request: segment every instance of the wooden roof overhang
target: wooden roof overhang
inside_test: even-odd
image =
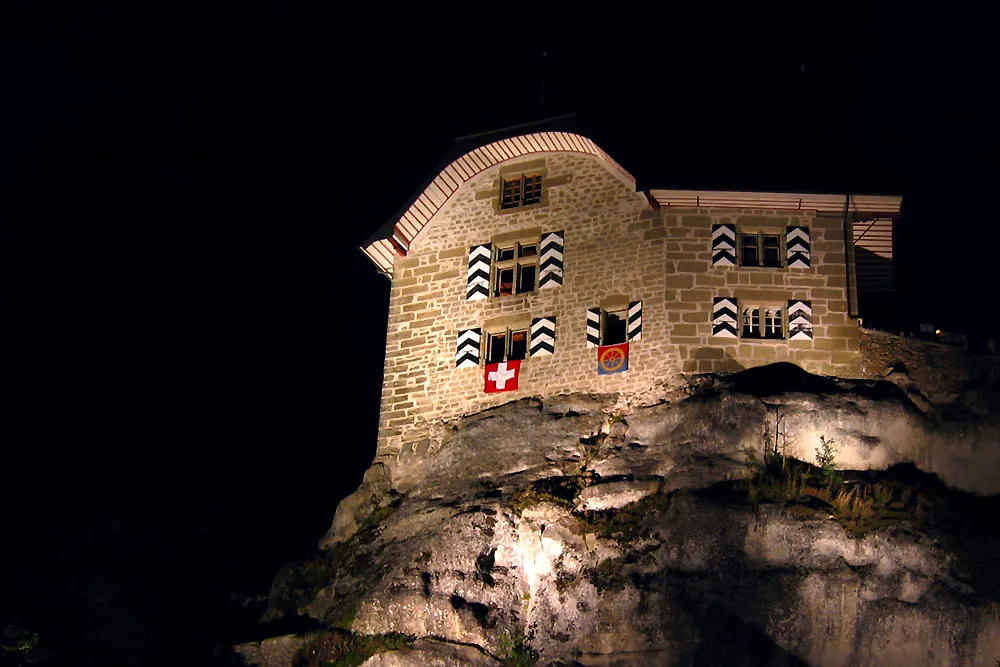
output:
[[[884,214],[899,216],[903,197],[896,195],[825,194],[696,190],[676,190],[652,189],[649,196],[661,207],[693,208],[739,208],[806,210],[843,213],[846,205],[848,212],[863,214]]]

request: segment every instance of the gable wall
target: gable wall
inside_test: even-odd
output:
[[[659,401],[689,373],[733,370],[787,359],[813,372],[851,376],[859,373],[858,327],[846,317],[846,274],[840,218],[807,212],[654,208],[597,158],[573,153],[546,153],[546,182],[566,182],[546,188],[544,205],[498,214],[494,206],[499,170],[518,164],[515,160],[486,170],[462,186],[414,241],[406,258],[396,258],[389,307],[387,343],[377,457],[386,460],[445,420],[525,397],[575,392],[620,394],[632,404]],[[498,299],[466,301],[469,248],[488,242],[498,233],[538,227],[544,232],[564,230],[564,285]],[[457,332],[482,326],[487,319],[514,314],[556,318],[555,355],[529,358],[522,363],[518,390],[494,394],[483,393],[483,367],[455,368]],[[809,269],[712,268],[711,225],[725,222],[808,225],[812,233],[812,265]],[[813,341],[720,339],[712,336],[713,296],[772,301],[812,300],[814,331]],[[642,300],[643,338],[630,344],[629,371],[620,374],[597,375],[595,349],[586,346],[586,311],[613,293],[627,295],[629,300]]]
[[[679,352],[668,344],[667,331],[661,326],[630,346],[630,365],[644,370],[597,377],[595,349],[585,346],[586,311],[611,294],[626,294],[631,300],[644,299],[643,321],[666,321],[665,304],[654,296],[665,290],[666,231],[663,220],[650,206],[644,195],[629,187],[597,158],[571,153],[545,153],[546,181],[569,179],[567,183],[546,189],[544,205],[496,214],[492,196],[476,198],[477,191],[495,193],[499,168],[488,169],[461,187],[413,243],[407,257],[396,259],[390,301],[378,455],[392,455],[401,446],[402,427],[417,436],[422,426],[521,398],[571,392],[609,392],[644,393],[680,372]],[[564,230],[564,284],[529,294],[474,301],[465,301],[469,248],[489,241],[498,233],[535,227],[545,232]],[[456,339],[458,331],[481,326],[486,319],[519,313],[556,318],[556,339],[554,355],[530,358],[522,363],[519,390],[497,394],[484,394],[483,367],[455,368]],[[505,169],[518,162],[500,165]]]

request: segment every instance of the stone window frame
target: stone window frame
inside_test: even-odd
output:
[[[785,240],[785,232],[776,226],[768,225],[737,225],[737,246],[736,250],[737,266],[741,268],[756,268],[772,270],[787,268]],[[772,265],[763,264],[764,236],[777,238],[777,265]],[[754,264],[744,264],[744,236],[756,236],[757,242],[758,262]]]
[[[493,203],[494,212],[499,215],[504,215],[544,207],[548,202],[548,191],[550,186],[545,159],[537,159],[504,166],[499,169],[497,177],[490,192]],[[537,200],[529,203],[520,203],[510,206],[503,206],[503,200],[505,183],[520,181],[522,189],[526,178],[540,178],[540,195]]]
[[[494,214],[499,216],[508,215],[544,208],[548,205],[551,192],[555,188],[573,182],[573,172],[565,172],[555,176],[551,175],[545,158],[538,158],[533,160],[517,162],[499,167],[495,177],[490,181],[488,186],[476,191],[474,197],[476,201],[490,200]],[[510,180],[525,175],[541,175],[541,198],[538,202],[506,208],[501,206],[504,179]]]
[[[763,340],[788,340],[788,326],[787,305],[770,302],[765,302],[744,304],[742,300],[739,305],[739,325],[737,330],[740,340],[756,341]],[[780,318],[780,330],[776,332],[781,335],[768,335],[768,333],[775,334],[773,327],[770,332],[765,329],[768,325],[764,314],[768,312],[776,312]],[[745,335],[748,325],[746,319],[749,314],[754,314],[757,318],[757,325],[758,335]]]
[[[484,366],[498,361],[490,361],[490,343],[491,339],[501,333],[505,335],[505,348],[503,357],[500,361],[509,361],[511,337],[512,333],[523,331],[525,335],[525,347],[524,356],[519,359],[523,362],[530,360],[531,334],[531,315],[520,314],[497,317],[485,321],[482,326],[482,336],[480,360],[480,365]]]
[[[490,271],[489,299],[501,299],[538,292],[542,234],[540,226],[494,235],[491,240],[492,252]],[[522,266],[535,266],[532,289],[518,291]],[[511,293],[500,293],[499,285],[500,271],[513,270]],[[534,254],[521,257],[520,248],[534,246]],[[501,259],[501,253],[512,250],[512,256],[508,259]]]

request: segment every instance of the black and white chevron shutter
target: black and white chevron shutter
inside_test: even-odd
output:
[[[459,331],[457,339],[456,368],[477,367],[480,362],[480,353],[481,333],[479,328],[470,329]]]
[[[564,231],[560,230],[543,234],[540,246],[539,289],[543,288],[561,286],[563,282],[563,275]]]
[[[789,340],[813,340],[813,327],[811,305],[811,301],[799,300],[788,300]]]
[[[736,262],[736,226],[731,224],[718,224],[712,226],[712,264],[715,266],[735,266]]]
[[[737,338],[737,324],[738,304],[737,299],[728,297],[715,297],[713,304],[712,327],[712,336],[718,337]]]
[[[786,232],[786,265],[790,268],[810,268],[810,239],[808,227],[802,226],[788,226]]]
[[[530,332],[530,338],[529,355],[533,357],[541,355],[550,355],[554,353],[555,330],[556,318],[554,317],[539,317],[532,320]]]
[[[467,281],[467,301],[486,299],[489,295],[490,268],[492,253],[492,247],[490,243],[479,245],[470,248]]]
[[[586,337],[587,347],[598,347],[600,343],[600,332],[601,310],[598,306],[597,308],[589,308],[587,312],[586,331]]]
[[[627,336],[627,341],[636,341],[641,339],[642,329],[642,301],[630,301],[628,309]]]

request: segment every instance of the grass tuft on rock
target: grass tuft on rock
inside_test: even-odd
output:
[[[657,524],[670,507],[671,494],[654,493],[621,508],[580,512],[576,515],[581,522],[584,532],[594,532],[598,537],[615,540],[620,543],[631,543],[638,539],[653,537],[650,526]]]
[[[520,517],[524,510],[547,503],[566,508],[571,510],[575,505],[577,497],[582,489],[586,487],[588,483],[587,479],[581,476],[563,476],[540,479],[515,493],[508,502],[515,515]]]
[[[533,667],[537,664],[539,657],[538,653],[528,644],[524,634],[517,633],[515,634],[504,634],[499,637],[498,646],[503,667]]]
[[[734,492],[745,494],[755,515],[759,518],[763,504],[777,504],[790,516],[799,519],[814,519],[820,517],[833,517],[851,537],[860,538],[872,532],[898,529],[921,530],[927,518],[927,500],[919,488],[915,488],[881,474],[837,472],[838,478],[832,484],[829,470],[791,458],[785,458],[779,466],[760,466],[746,479],[734,485]]]

